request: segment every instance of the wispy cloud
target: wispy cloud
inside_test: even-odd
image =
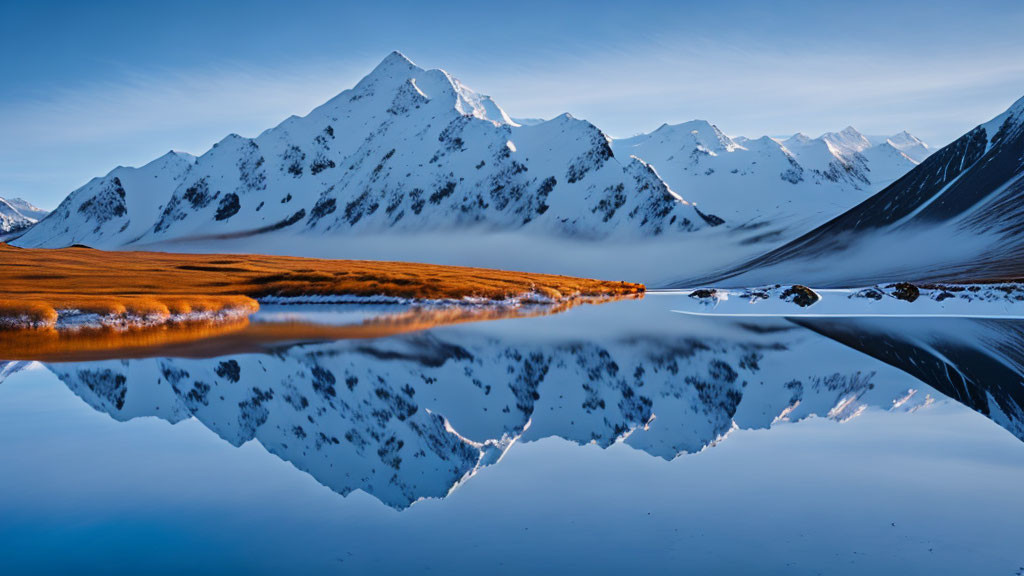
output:
[[[475,89],[491,94],[512,116],[552,116],[567,111],[590,120],[615,136],[626,136],[669,123],[704,117],[735,135],[783,134],[799,130],[814,134],[852,124],[867,132],[893,132],[906,128],[939,145],[999,112],[1024,92],[1024,60],[1019,58],[1019,39],[942,49],[916,47],[912,50],[858,50],[826,45],[794,50],[766,39],[730,43],[702,36],[658,37],[646,41],[605,46],[563,46],[559,52],[532,51],[527,58],[499,63],[471,54],[459,54],[444,62],[417,62],[426,67],[445,67]],[[62,88],[29,100],[0,102],[0,193],[27,194],[50,206],[75,187],[119,164],[140,165],[172,148],[200,154],[230,132],[253,136],[293,114],[303,114],[357,82],[376,62],[363,58],[322,60],[262,67],[221,63],[198,69],[166,69],[120,74],[116,82],[95,82]]]
[[[731,132],[752,136],[798,130],[817,132],[857,123],[874,130],[914,129],[941,144],[1000,111],[1024,94],[1024,62],[1013,44],[936,52],[881,55],[876,51],[850,51],[826,47],[790,52],[769,45],[738,45],[691,39],[672,43],[653,43],[624,53],[614,49],[585,58],[569,57],[543,63],[521,74],[505,72],[479,78],[507,108],[519,108],[513,113],[550,116],[567,110],[585,116],[618,136],[654,128],[664,122],[679,122],[698,117],[717,122]]]
[[[22,144],[90,143],[170,130],[176,132],[196,132],[205,136],[211,126],[230,126],[229,131],[240,132],[264,129],[293,113],[304,113],[358,80],[362,72],[344,63],[332,62],[292,67],[264,68],[222,65],[200,70],[173,70],[138,72],[126,75],[117,82],[92,83],[58,90],[37,99],[6,104],[0,110],[0,119],[6,130],[5,141],[14,140]]]
[[[289,67],[213,66],[198,70],[153,70],[122,75],[117,82],[95,82],[58,89],[30,100],[0,103],[0,195],[27,195],[50,207],[74,188],[118,165],[141,165],[171,149],[200,153],[231,132],[253,136],[294,114],[304,114],[342,90],[352,86],[366,72],[364,63],[331,61]]]

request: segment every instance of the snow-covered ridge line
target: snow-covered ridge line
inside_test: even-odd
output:
[[[692,314],[736,316],[914,316],[989,317],[995,318],[1024,317],[1024,284],[1011,283],[995,284],[931,284],[918,286],[903,282],[856,288],[815,290],[801,285],[778,285],[741,289],[700,289],[665,292],[684,296],[675,311]]]
[[[909,134],[903,133],[888,137],[865,136],[851,127],[814,138],[799,133],[787,139],[764,136],[757,138],[727,136],[715,125],[702,119],[675,125],[664,125],[650,133],[612,141],[612,148],[618,157],[635,156],[652,165],[663,180],[689,202],[722,218],[728,227],[741,229],[758,224],[751,238],[765,240],[768,226],[776,231],[770,238],[784,238],[839,214],[889,185],[925,159],[930,152],[927,145]]]
[[[720,224],[706,209],[703,216],[672,193],[668,185],[643,163],[615,157],[607,136],[594,125],[566,114],[533,126],[518,126],[487,96],[476,93],[444,70],[422,68],[395,51],[357,84],[302,117],[294,116],[252,139],[230,134],[198,157],[171,152],[139,168],[117,168],[72,192],[55,211],[18,239],[19,247],[61,247],[80,244],[104,250],[185,241],[211,242],[233,238],[288,234],[309,237],[395,233],[445,232],[470,229],[588,239],[681,236]]]

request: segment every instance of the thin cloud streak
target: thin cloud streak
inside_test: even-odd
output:
[[[938,146],[999,112],[1024,93],[1024,65],[1012,43],[977,45],[970,51],[919,51],[887,58],[841,50],[792,51],[766,44],[724,43],[694,36],[682,41],[659,36],[644,44],[567,50],[559,56],[548,53],[507,65],[468,55],[445,62],[416,61],[423,67],[444,67],[473,88],[490,95],[513,116],[550,118],[565,111],[590,120],[612,135],[621,137],[696,118],[708,119],[732,135],[788,134],[799,130],[814,134],[852,124],[869,133],[891,133],[905,128]],[[52,205],[74,188],[120,164],[140,165],[171,149],[200,153],[231,132],[251,137],[294,114],[303,114],[354,84],[376,63],[362,57],[262,67],[224,63],[199,70],[169,69],[123,74],[118,82],[98,82],[60,89],[37,99],[0,104],[0,124],[6,128],[0,142],[0,193],[22,193]],[[51,169],[54,158],[67,165],[58,175]],[[951,100],[972,103],[950,107]]]
[[[549,63],[522,76],[497,75],[478,80],[489,87],[494,96],[515,114],[549,116],[568,110],[588,118],[618,137],[655,128],[663,122],[676,123],[698,117],[722,124],[735,133],[753,136],[801,129],[812,132],[840,128],[860,118],[898,118],[898,126],[879,126],[884,130],[912,128],[941,144],[999,112],[1024,93],[1024,62],[1012,56],[1017,52],[1004,51],[1000,59],[987,49],[981,54],[958,53],[924,60],[904,59],[879,60],[873,57],[838,53],[790,54],[745,49],[705,47],[695,48],[662,48],[645,54],[624,56],[611,52],[583,61]],[[972,94],[974,105],[950,110],[949,103],[957,94]],[[941,125],[928,126],[934,118],[943,121]]]

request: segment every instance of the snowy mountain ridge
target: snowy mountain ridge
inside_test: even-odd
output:
[[[528,127],[515,123],[491,98],[474,92],[443,70],[423,70],[396,51],[388,56],[367,77],[302,118],[294,116],[252,139],[230,134],[198,158],[172,153],[139,168],[119,168],[73,192],[51,215],[19,240],[20,246],[63,246],[78,243],[100,248],[114,248],[196,238],[225,238],[269,233],[283,229],[306,236],[457,229],[518,230],[581,238],[644,237],[685,233],[720,224],[722,219],[701,212],[674,193],[648,164],[628,157],[616,158],[607,137],[594,125],[566,114]]]
[[[716,126],[703,119],[675,125],[664,124],[653,132],[614,141],[613,148],[618,155],[634,155],[652,164],[667,183],[697,205],[708,209],[725,219],[729,226],[758,229],[755,238],[766,234],[765,227],[775,227],[775,237],[784,238],[838,214],[886,186],[914,167],[928,152],[927,145],[905,132],[889,137],[867,137],[851,127],[814,138],[798,133],[786,139],[729,137]]]
[[[119,167],[72,192],[56,210],[13,242],[22,247],[58,247],[80,244],[103,249],[142,249],[209,252],[250,252],[338,258],[408,260],[448,264],[521,269],[582,276],[628,278],[659,286],[679,278],[671,269],[684,267],[695,277],[772,250],[843,212],[905,173],[928,147],[908,134],[869,138],[850,128],[813,138],[798,134],[786,139],[730,137],[706,120],[663,126],[649,134],[615,141],[591,123],[566,114],[547,120],[510,117],[492,98],[475,92],[444,70],[425,70],[395,51],[355,85],[302,117],[293,116],[253,138],[230,134],[198,157],[173,151],[139,168]]]

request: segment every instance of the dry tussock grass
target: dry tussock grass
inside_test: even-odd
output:
[[[533,293],[558,301],[585,298],[619,297],[644,293],[641,284],[484,269],[395,262],[332,260],[256,255],[181,254],[150,252],[108,252],[79,247],[56,249],[22,249],[0,243],[0,317],[30,319],[41,326],[53,326],[59,310],[77,310],[105,315],[137,315],[158,318],[187,312],[215,312],[230,309],[256,310],[255,299],[263,296],[350,295],[370,296],[377,295],[429,299],[459,299],[470,297],[497,300]]]

